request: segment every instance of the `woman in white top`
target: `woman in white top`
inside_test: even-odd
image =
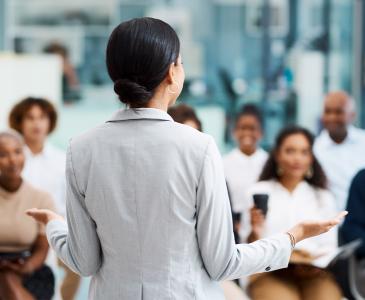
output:
[[[257,107],[251,104],[247,104],[241,109],[236,118],[234,132],[234,137],[238,146],[225,156],[223,160],[226,180],[230,198],[234,227],[235,242],[240,242],[239,233],[241,225],[241,215],[249,213],[250,207],[250,203],[247,197],[247,189],[256,182],[268,157],[268,153],[258,146],[263,134],[262,129],[262,117],[260,112]]]
[[[47,99],[39,98],[27,97],[14,106],[9,116],[9,126],[23,135],[26,144],[24,151],[26,158],[25,166],[23,172],[23,177],[36,188],[43,190],[49,193],[55,201],[57,210],[64,218],[66,215],[66,205],[65,201],[66,195],[65,167],[66,163],[66,156],[64,152],[48,143],[47,140],[49,136],[56,128],[58,116],[55,107]],[[75,298],[80,282],[80,277],[59,261],[60,266],[63,268],[65,274],[60,287],[60,291],[62,299],[67,300],[71,300]],[[55,269],[54,254],[51,252],[47,261]]]
[[[122,23],[114,29],[107,46],[107,67],[120,100],[128,105],[128,109],[118,111],[108,122],[72,140],[68,150],[66,168],[67,190],[67,225],[58,215],[46,210],[32,210],[27,213],[47,225],[47,238],[57,254],[71,269],[84,276],[92,276],[89,292],[89,299],[111,299],[140,300],[144,299],[205,300],[220,300],[224,297],[218,281],[237,278],[249,274],[287,267],[293,244],[297,241],[326,232],[341,221],[343,214],[329,221],[301,223],[285,233],[247,245],[234,243],[230,208],[220,155],[212,138],[187,126],[174,122],[167,112],[168,107],[174,104],[182,89],[184,78],[184,70],[180,54],[180,44],[176,32],[165,22],[151,18],[139,18]]]
[[[237,116],[234,131],[234,137],[238,146],[225,156],[223,160],[226,179],[230,194],[233,213],[242,213],[248,209],[248,202],[246,199],[247,190],[252,184],[256,182],[268,157],[267,152],[260,148],[259,143],[263,135],[262,128],[262,118],[260,112],[256,106],[249,104],[243,107]]]
[[[298,127],[290,127],[283,130],[279,135],[274,148],[266,164],[260,177],[260,181],[252,187],[248,193],[252,208],[250,213],[251,227],[244,229],[241,233],[248,242],[252,242],[270,235],[280,232],[285,228],[306,219],[322,219],[336,214],[334,198],[326,188],[326,177],[320,165],[312,152],[313,137],[308,130]],[[337,231],[333,230],[318,237],[305,241],[296,247],[291,258],[291,263],[288,269],[257,277],[252,279],[249,289],[252,299],[289,299],[332,300],[341,299],[341,291],[330,275],[324,270],[314,266],[315,259],[321,257],[335,250],[337,246]],[[252,201],[255,194],[265,194],[269,196],[267,212],[265,216],[262,210],[255,207]]]
[[[202,124],[195,111],[194,108],[186,104],[178,104],[180,105],[175,105],[171,107],[169,107],[168,112],[169,116],[170,115],[174,121],[182,124],[187,125],[201,132],[203,132]]]

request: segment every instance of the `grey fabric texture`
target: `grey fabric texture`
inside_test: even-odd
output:
[[[67,156],[66,170],[67,188],[67,222],[51,221],[47,226],[47,236],[50,244],[62,261],[81,276],[92,276],[89,292],[89,299],[120,299],[129,300],[176,299],[220,300],[225,298],[218,281],[238,278],[249,274],[282,268],[288,266],[291,250],[290,239],[285,233],[250,244],[235,245],[233,234],[230,203],[228,198],[221,157],[213,138],[194,129],[174,122],[166,112],[154,108],[119,110],[111,120],[70,141]]]

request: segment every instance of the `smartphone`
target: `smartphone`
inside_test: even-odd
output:
[[[13,261],[17,261],[21,259],[25,259],[30,257],[31,256],[31,252],[27,250],[19,252],[0,252],[0,261],[2,260]]]
[[[267,194],[254,194],[253,196],[254,204],[256,208],[261,210],[264,216],[266,216],[268,211],[268,205],[269,195]]]

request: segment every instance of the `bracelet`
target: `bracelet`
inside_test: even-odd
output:
[[[296,240],[293,234],[289,232],[287,232],[285,233],[289,236],[291,244],[292,250],[295,248],[296,244]]]

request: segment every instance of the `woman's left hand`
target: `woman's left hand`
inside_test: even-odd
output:
[[[41,209],[34,208],[27,210],[26,213],[29,216],[33,217],[36,221],[45,225],[49,224],[47,223],[53,220],[60,220],[64,221],[64,218],[61,216],[50,210],[46,209]]]
[[[31,274],[34,270],[34,269],[31,263],[28,261],[21,259],[15,262],[13,261],[3,261],[2,263],[2,267],[5,269],[9,269],[17,273],[22,275]]]

